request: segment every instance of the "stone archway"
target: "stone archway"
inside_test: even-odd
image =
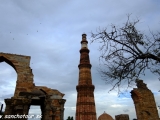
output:
[[[5,106],[4,99],[4,98],[11,97],[14,95],[15,88],[16,86],[17,74],[14,68],[4,61],[5,62],[0,62],[0,90],[1,88],[0,93],[0,107],[2,107],[1,110],[2,108],[2,112],[0,109],[0,113],[1,111],[3,114]],[[4,105],[1,105],[2,104]]]
[[[33,82],[33,76],[31,68],[29,67],[30,61],[30,56],[25,56],[12,54],[0,53],[0,62],[3,62],[4,61],[14,68],[17,73],[16,89],[15,90],[14,97],[17,97],[20,91],[30,91],[30,89],[31,89],[35,86]]]
[[[135,105],[135,106],[137,117],[138,120],[159,120],[159,118],[157,108],[155,102],[154,96],[152,92],[151,93],[151,89],[150,91],[145,83],[143,83],[143,80],[138,80],[136,81],[137,85],[137,88],[134,88],[131,92],[131,96]]]
[[[62,99],[64,95],[64,94],[55,89],[53,89],[43,86],[35,86],[35,84],[33,82],[33,77],[32,70],[29,65],[30,65],[30,56],[26,56],[13,54],[4,53],[0,53],[0,62],[2,62],[4,61],[13,67],[17,73],[17,77],[16,86],[14,94],[14,96],[5,100],[6,106],[4,115],[18,115],[16,114],[22,115],[28,115],[29,109],[31,105],[38,105],[41,107],[42,115],[42,120],[55,120],[53,119],[59,120],[63,120],[64,108],[65,99]],[[27,120],[26,116],[20,119]],[[13,118],[9,119],[11,120]]]

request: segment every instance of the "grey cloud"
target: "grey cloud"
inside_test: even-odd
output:
[[[76,86],[78,83],[78,67],[80,55],[79,51],[80,47],[81,35],[84,31],[87,35],[87,38],[90,44],[90,32],[100,28],[110,27],[111,23],[121,26],[127,19],[126,14],[132,13],[131,20],[137,17],[142,21],[139,26],[140,30],[148,30],[148,25],[153,31],[159,30],[158,23],[159,25],[159,1],[148,1],[142,0],[129,2],[126,0],[120,2],[100,0],[99,2],[95,1],[76,1],[72,0],[68,1],[65,0],[61,1],[54,1],[50,0],[44,1],[43,0],[35,1],[7,0],[9,1],[2,1],[0,5],[1,10],[0,13],[1,18],[0,21],[0,51],[3,52],[19,54],[31,56],[31,63],[30,65],[33,70],[35,85],[43,85],[51,88],[56,89],[65,94],[64,98],[67,99],[65,106],[65,119],[69,116],[75,116],[76,96],[77,98]],[[116,91],[108,93],[108,90],[112,87],[104,82],[97,71],[99,64],[98,58],[100,54],[99,55],[98,47],[102,44],[94,43],[88,45],[90,50],[90,58],[92,66],[92,79],[95,86],[95,97],[97,112],[97,117],[105,111],[113,116],[124,112],[123,109],[111,107],[111,105],[126,104],[129,108],[129,112],[130,118],[135,118],[135,110],[132,99],[127,100],[122,97],[118,98]],[[151,72],[146,72],[146,77],[140,77],[146,81],[143,82],[147,83],[149,89],[153,90],[155,92],[159,90],[159,81],[151,82],[158,78],[149,73]],[[0,70],[1,89],[7,86],[3,91],[11,90],[7,93],[11,95],[10,91],[13,89],[4,78],[14,82],[12,73],[8,76],[7,76],[1,72],[6,67],[0,66],[4,68]],[[159,94],[155,95],[157,102],[159,99]],[[121,106],[127,110],[126,106]],[[1,100],[6,97],[2,96]]]

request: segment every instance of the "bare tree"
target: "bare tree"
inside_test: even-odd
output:
[[[103,64],[102,63],[103,67],[100,67],[100,72],[105,81],[111,83],[113,86],[111,90],[115,88],[119,89],[123,82],[127,82],[128,87],[132,86],[133,81],[134,81],[139,78],[141,74],[145,75],[145,71],[146,69],[150,70],[153,74],[160,76],[160,32],[154,33],[150,31],[150,35],[146,35],[138,30],[136,27],[137,23],[139,23],[139,20],[138,20],[131,22],[129,18],[131,17],[129,15],[128,18],[126,22],[123,27],[117,27],[111,24],[111,28],[110,32],[107,32],[107,28],[98,30],[97,33],[90,33],[92,34],[91,39],[92,37],[91,43],[97,41],[103,44],[100,48],[101,53],[100,60]]]

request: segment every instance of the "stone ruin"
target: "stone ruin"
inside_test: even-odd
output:
[[[117,115],[115,116],[116,120],[129,120],[129,115],[127,114],[119,114],[121,115]]]
[[[134,102],[136,111],[137,117],[138,120],[160,120],[159,115],[158,117],[158,112],[155,101],[153,93],[152,94],[151,89],[150,91],[145,83],[143,83],[143,80],[136,80],[137,86],[137,88],[134,88],[131,92],[131,96]]]
[[[142,82],[144,81],[142,80],[137,79],[136,82],[137,88],[134,88],[131,92],[131,96],[135,105],[136,113],[137,117],[138,118],[134,120],[160,120],[158,113],[157,107],[155,101],[153,93],[148,88],[146,84]],[[121,115],[116,115],[115,118],[117,120],[129,120],[129,115],[127,114],[119,114]]]
[[[25,56],[21,55],[4,53],[0,53],[0,62],[5,62],[7,63],[14,68],[17,74],[16,88],[15,89],[14,96],[5,100],[6,106],[4,114],[7,115],[18,115],[16,114],[23,115],[28,115],[29,110],[31,105],[36,105],[40,106],[41,110],[42,116],[41,120],[63,120],[64,109],[65,99],[63,99],[64,94],[55,89],[53,89],[43,86],[35,86],[33,79],[33,75],[32,70],[30,67],[30,56]],[[25,118],[21,120],[27,120],[27,118]]]

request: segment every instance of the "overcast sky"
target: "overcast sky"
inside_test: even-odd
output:
[[[101,78],[97,70],[99,66],[99,57],[100,53],[98,49],[101,44],[95,43],[90,44],[91,36],[91,31],[94,32],[99,28],[109,27],[112,23],[120,27],[127,19],[127,14],[132,14],[131,19],[140,19],[139,28],[141,31],[148,33],[149,29],[155,32],[159,30],[160,22],[160,0],[120,0],[122,1],[114,0],[48,0],[0,0],[0,52],[18,54],[31,56],[30,66],[33,70],[35,85],[45,86],[56,89],[65,94],[64,99],[66,99],[64,116],[64,120],[69,116],[75,117],[76,103],[77,94],[76,90],[76,86],[78,83],[78,76],[79,72],[78,67],[80,56],[79,50],[81,46],[80,43],[83,33],[87,33],[87,38],[89,42],[90,55],[90,59],[92,66],[92,80],[95,87],[95,93],[94,91],[95,98],[97,117],[105,111],[113,117],[119,114],[129,114],[130,119],[136,118],[135,108],[132,100],[130,96],[130,89],[124,96],[118,97],[116,91],[107,92],[111,89],[111,85],[106,84]],[[4,62],[0,64],[0,102],[4,104],[4,99],[13,96],[17,78],[17,75],[13,68]],[[160,92],[158,92],[160,83],[157,76],[155,76],[149,72],[147,72],[146,76],[141,76],[141,79],[144,79],[149,89],[151,89],[154,94],[157,104],[160,104]],[[40,108],[32,106],[30,110],[30,114],[40,114]]]

